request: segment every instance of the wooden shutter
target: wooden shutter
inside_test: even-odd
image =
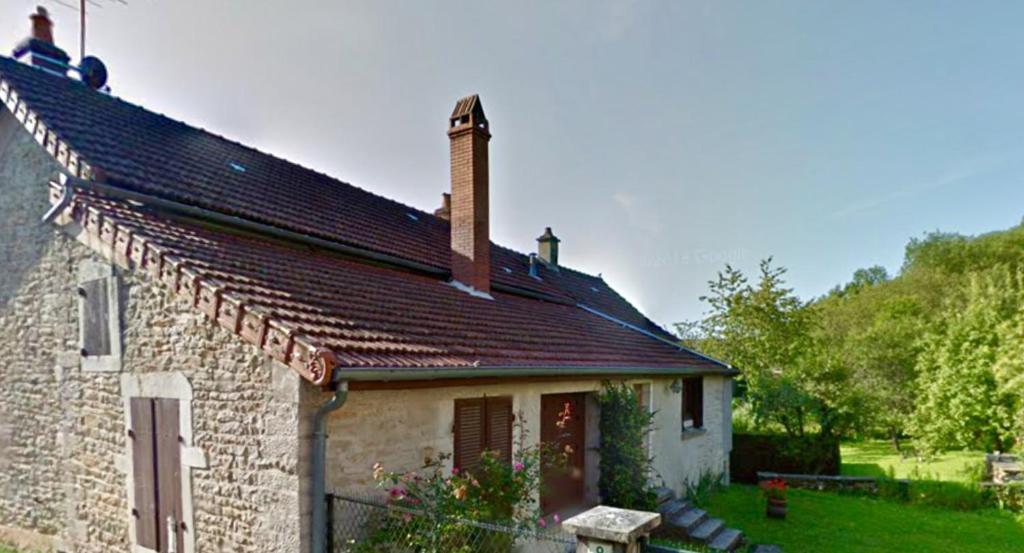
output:
[[[500,459],[510,463],[512,459],[512,435],[513,417],[511,397],[488,397],[484,398],[460,399],[455,401],[455,429],[453,461],[455,467],[472,472],[479,468],[481,455],[486,449],[498,452]]]
[[[158,532],[156,494],[156,461],[153,402],[148,398],[132,398],[130,402],[132,427],[130,437],[132,441],[133,460],[134,504],[132,515],[135,517],[136,541],[138,545],[154,550],[158,548]]]
[[[180,443],[179,402],[174,399],[154,399],[154,426],[156,434],[158,509],[158,533],[162,551],[167,551],[171,538],[176,541],[176,551],[180,552],[184,551],[183,535],[180,530],[182,519]],[[168,537],[169,528],[168,521],[172,516],[174,521],[173,530],[174,536]]]
[[[480,457],[484,449],[485,439],[485,402],[483,398],[455,400],[455,422],[453,462],[455,467],[472,472],[480,466]]]
[[[111,354],[111,346],[109,318],[109,282],[107,277],[83,283],[80,288],[80,293],[83,298],[82,343],[85,356],[102,356]]]
[[[512,442],[513,422],[512,397],[487,397],[485,402],[486,419],[487,423],[485,448],[497,452],[500,458],[508,463],[512,463]]]
[[[166,553],[169,549],[170,540],[175,539],[177,552],[184,551],[182,524],[181,472],[179,426],[179,401],[174,399],[132,398],[130,402],[132,423],[131,434],[133,457],[134,500],[133,515],[136,519],[136,544],[152,550]],[[175,523],[172,530],[168,525],[168,517],[173,517]],[[174,536],[169,535],[173,530]]]

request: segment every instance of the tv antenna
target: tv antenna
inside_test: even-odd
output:
[[[80,20],[80,60],[86,58],[86,32],[88,7],[103,9],[103,4],[98,0],[79,0],[79,5],[77,6],[70,2],[74,0],[48,0],[58,5],[79,12]],[[127,0],[106,0],[110,3],[114,3],[124,5],[128,4]]]

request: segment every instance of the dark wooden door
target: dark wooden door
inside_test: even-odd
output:
[[[552,444],[556,454],[545,459],[542,474],[543,488],[541,496],[541,508],[546,513],[552,513],[564,508],[583,503],[585,495],[585,469],[586,393],[543,395],[541,399],[541,440],[546,444]],[[567,451],[566,462],[562,463],[561,458]]]

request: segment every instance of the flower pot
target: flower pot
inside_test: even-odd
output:
[[[766,507],[766,517],[773,518],[783,519],[786,517],[787,507],[786,499],[769,498]]]

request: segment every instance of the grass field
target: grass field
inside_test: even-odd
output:
[[[967,481],[966,469],[984,461],[984,453],[973,451],[957,451],[940,454],[927,459],[918,459],[914,457],[904,457],[895,451],[890,443],[882,441],[847,442],[841,445],[842,474],[853,476],[869,476],[874,477],[885,476],[891,466],[897,478],[905,478],[950,481]]]
[[[857,496],[802,490],[790,490],[788,496],[788,517],[783,521],[766,519],[764,512],[764,501],[757,487],[736,485],[714,495],[707,510],[710,515],[726,520],[728,525],[743,530],[752,542],[778,544],[788,553],[912,552],[917,553],[1018,553],[1024,550],[1024,520],[1012,514],[994,509],[971,512],[957,512]]]

